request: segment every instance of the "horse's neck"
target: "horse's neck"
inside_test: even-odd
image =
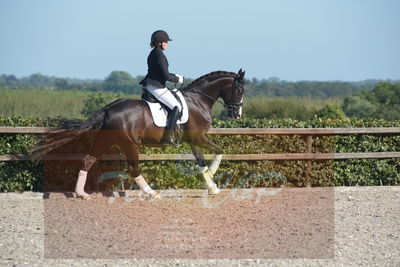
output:
[[[205,87],[204,90],[206,93],[214,98],[217,98],[221,96],[221,93],[222,91],[227,85],[231,79],[230,77],[222,77],[220,78],[210,82],[210,85]]]
[[[186,97],[190,112],[200,113],[210,118],[211,120],[211,115],[213,106],[217,100],[220,96],[223,89],[226,85],[228,77],[220,77],[220,78],[213,80],[207,82],[207,84],[200,84],[196,87],[190,88],[188,90],[189,94],[184,96]]]

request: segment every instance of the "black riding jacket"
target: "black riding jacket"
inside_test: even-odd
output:
[[[148,68],[148,72],[144,79],[139,83],[144,86],[150,85],[161,88],[166,87],[166,81],[175,82],[179,81],[178,77],[168,71],[169,66],[168,61],[161,48],[156,46],[150,53],[147,59]]]

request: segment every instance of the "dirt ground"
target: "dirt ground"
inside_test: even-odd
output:
[[[28,192],[21,194],[14,193],[0,194],[0,266],[130,266],[134,265],[157,266],[188,266],[207,265],[242,266],[250,265],[295,266],[354,266],[358,265],[373,266],[400,266],[400,187],[340,187],[336,188],[283,188],[267,189],[263,188],[230,190],[224,189],[218,196],[208,196],[204,190],[169,190],[161,192],[162,198],[158,200],[147,200],[136,191],[92,194],[92,200],[88,201],[73,198],[72,194],[54,193],[41,194]]]

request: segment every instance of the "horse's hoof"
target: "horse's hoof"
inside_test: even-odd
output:
[[[83,194],[78,194],[77,193],[76,198],[86,200],[91,200],[92,199],[89,194],[85,194],[87,193]]]
[[[160,199],[161,197],[161,195],[155,191],[154,191],[150,193],[149,194],[149,198],[152,199]]]
[[[216,184],[215,184],[210,188],[208,190],[208,194],[211,195],[216,195],[220,193],[220,189],[218,188]]]

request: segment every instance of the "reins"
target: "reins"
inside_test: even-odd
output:
[[[242,103],[235,103],[229,102],[231,103],[225,103],[222,101],[209,95],[202,92],[190,90],[183,90],[182,91],[184,82],[180,85],[180,86],[179,90],[177,87],[177,91],[178,90],[183,93],[184,92],[190,92],[199,94],[208,98],[215,102],[217,102],[221,104],[228,110],[230,110],[234,108],[235,107],[241,107],[242,105]],[[233,86],[235,84],[232,84],[232,88]],[[232,93],[232,97],[233,99],[233,95]],[[174,87],[176,88],[176,86]]]
[[[242,105],[242,103],[227,103],[227,104],[220,100],[210,96],[202,92],[189,90],[185,90],[182,92],[190,92],[199,94],[204,96],[212,100],[221,104],[228,110],[230,110],[234,108],[235,107],[241,107]]]
[[[181,87],[177,88],[177,83],[175,83],[175,88],[182,93],[184,92],[188,92],[197,93],[206,97],[214,101],[215,102],[221,103],[225,108],[229,108],[225,103],[217,99],[206,94],[202,92],[189,90],[182,90],[183,88],[184,82],[179,86]],[[169,88],[168,88],[168,89],[172,90]]]
[[[190,92],[199,94],[204,96],[214,101],[215,102],[221,103],[224,107],[228,108],[228,107],[224,102],[220,100],[210,96],[202,92],[189,90],[185,90],[180,92]]]

